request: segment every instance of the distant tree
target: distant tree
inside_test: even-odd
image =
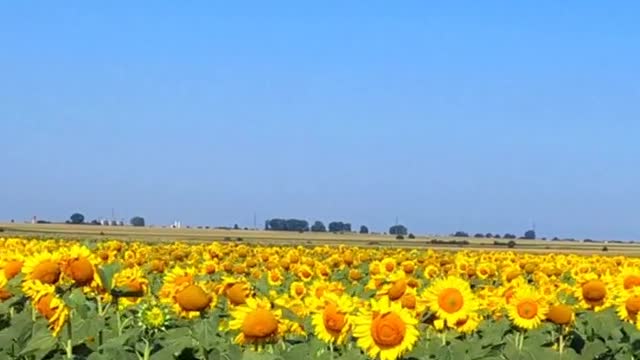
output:
[[[369,232],[369,228],[368,230],[367,226],[363,225],[360,228],[360,229],[359,233],[362,234],[368,234]]]
[[[311,227],[311,232],[326,232],[326,228],[322,221],[315,221],[313,225]]]
[[[100,222],[97,220],[95,219],[91,221],[90,224],[93,225],[100,225]]]
[[[407,235],[408,231],[406,227],[403,225],[395,225],[389,228],[389,234],[394,235]]]
[[[351,224],[349,223],[344,223],[340,221],[335,221],[330,223],[329,224],[329,231],[332,232],[351,232]]]
[[[559,241],[559,238],[558,237],[554,237],[553,236],[552,241]]]
[[[139,216],[136,216],[130,219],[130,223],[132,226],[139,227],[144,227],[145,225],[145,220],[144,218]]]
[[[527,231],[526,231],[523,237],[525,239],[527,239],[532,240],[536,238],[536,235],[534,230],[529,230]]]
[[[309,225],[306,220],[294,219],[280,219],[276,218],[276,219],[267,220],[265,228],[266,230],[279,231],[295,231],[302,232],[309,231]]]
[[[513,234],[507,233],[503,236],[503,238],[508,239],[514,239],[518,238]]]
[[[458,231],[453,234],[454,237],[469,237],[469,234],[463,231]]]
[[[473,236],[476,238],[484,238],[484,234],[480,233],[477,233]]]
[[[507,244],[508,248],[514,248],[516,246],[516,242],[514,240],[510,240]]]
[[[239,224],[234,224],[233,230],[234,228],[234,230],[238,230],[241,228],[237,225]]]
[[[71,215],[70,220],[71,224],[81,224],[83,223],[85,218],[84,215],[83,215],[79,213],[75,213]]]
[[[487,233],[486,235],[485,233],[485,238],[492,238],[494,237],[493,234],[489,233]]]
[[[408,238],[411,239],[415,239],[415,235],[413,233],[409,233]]]
[[[396,237],[397,240],[404,240],[404,236],[402,234],[398,234]]]
[[[501,238],[501,235],[500,234],[496,234],[492,237],[499,239]]]

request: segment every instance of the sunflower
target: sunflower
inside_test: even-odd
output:
[[[564,326],[569,325],[575,320],[575,313],[572,307],[568,305],[564,304],[556,304],[550,306],[548,312],[546,316],[547,320],[555,324]]]
[[[289,292],[290,296],[296,299],[300,299],[304,298],[307,293],[307,289],[304,283],[302,282],[292,282],[290,286]]]
[[[59,280],[61,275],[60,258],[59,253],[41,252],[28,258],[22,267],[22,271],[25,275],[25,281],[33,280],[38,281],[44,284],[48,284],[55,285]]]
[[[251,286],[247,280],[243,278],[225,277],[221,285],[217,286],[217,295],[223,295],[227,298],[228,302],[231,306],[236,306],[245,304],[247,300],[251,295]]]
[[[416,327],[418,320],[408,311],[402,308],[400,304],[390,302],[388,298],[383,298],[379,301],[371,299],[371,308],[363,308],[354,320],[354,328],[353,333],[357,340],[357,345],[372,358],[378,357],[382,360],[394,360],[400,358],[402,355],[411,350],[418,339],[419,333]]]
[[[324,296],[324,308],[320,311],[316,312],[312,317],[312,323],[314,327],[314,334],[321,340],[328,343],[343,344],[346,342],[351,325],[351,314],[355,306],[350,296],[346,295],[338,296],[332,293],[329,293]]]
[[[138,268],[127,268],[115,274],[113,281],[116,288],[120,288],[127,293],[133,295],[119,298],[119,308],[125,308],[139,304],[143,296],[148,293],[149,283],[142,269]]]
[[[46,284],[39,281],[32,280],[30,281],[26,281],[23,285],[23,291],[30,299],[34,309],[44,317],[48,321],[49,327],[55,337],[57,336],[68,319],[70,311],[62,299],[56,295],[56,289],[54,285]]]
[[[549,308],[543,296],[538,293],[535,289],[529,286],[526,286],[517,288],[510,303],[507,307],[507,314],[514,324],[520,328],[529,330],[538,327],[545,318]]]
[[[395,272],[397,265],[397,261],[395,258],[391,257],[385,257],[381,262],[381,268],[382,272],[386,275],[389,275]]]
[[[454,327],[457,322],[468,317],[472,313],[479,311],[479,301],[472,292],[468,282],[457,277],[450,276],[448,277],[434,281],[429,288],[427,288],[423,295],[430,309],[438,318],[444,320],[449,327]]]
[[[16,276],[22,271],[22,266],[23,268],[24,261],[20,259],[14,259],[5,262],[3,268],[3,274],[6,279],[9,280],[13,279]]]
[[[247,298],[245,304],[237,307],[230,311],[231,319],[229,323],[229,329],[239,331],[234,340],[235,343],[243,345],[248,344],[259,346],[269,343],[277,342],[284,334],[286,330],[286,325],[282,320],[282,315],[280,310],[272,309],[271,303],[265,299]]]
[[[88,248],[76,244],[64,251],[63,260],[64,273],[78,286],[86,286],[91,284],[97,276],[97,272],[94,266],[98,264],[98,261]]]
[[[638,314],[640,311],[640,287],[635,287],[628,291],[623,291],[619,293],[616,297],[617,298],[616,303],[617,303],[616,312],[621,320],[633,323],[635,324],[638,323]]]
[[[275,287],[281,286],[284,280],[282,273],[277,269],[272,270],[268,271],[267,275],[267,279],[270,286]]]
[[[3,273],[0,273],[0,302],[11,298],[13,295],[6,287],[8,283],[8,281]]]
[[[636,287],[640,287],[640,269],[637,265],[635,266],[627,264],[621,268],[620,273],[616,277],[616,279],[619,279],[619,287],[625,290],[630,290]]]
[[[305,282],[308,282],[312,280],[314,273],[311,268],[307,265],[301,265],[297,267],[296,266],[295,272],[299,279]]]
[[[606,276],[599,276],[593,273],[590,273],[577,280],[577,286],[575,290],[575,295],[580,301],[580,303],[583,308],[595,311],[600,311],[608,307],[612,304],[613,296],[613,290],[611,287],[611,280]]]

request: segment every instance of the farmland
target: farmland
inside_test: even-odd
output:
[[[376,235],[294,234],[240,231],[102,228],[123,233],[94,234],[95,228],[60,225],[30,226],[7,227],[0,242],[0,359],[306,359],[493,359],[631,359],[639,353],[640,261],[632,256],[614,255],[616,243],[607,254],[583,255],[536,249],[537,242],[518,241],[520,252],[496,250],[478,240],[467,247],[429,248],[424,238],[403,241]],[[572,249],[565,244],[564,252],[596,252],[596,249]]]
[[[307,246],[326,245],[332,246],[345,245],[364,247],[396,247],[407,248],[458,249],[495,250],[504,248],[509,240],[489,238],[460,238],[436,235],[418,235],[413,239],[397,240],[393,235],[346,233],[319,233],[307,232],[303,233],[275,231],[247,230],[195,229],[176,229],[156,227],[112,227],[62,224],[22,224],[0,223],[0,228],[4,229],[3,236],[21,236],[51,238],[60,238],[81,240],[86,239],[101,240],[116,239],[124,241],[142,241],[150,243],[162,243],[180,241],[191,243],[199,243],[215,241],[239,241],[259,245],[303,245]],[[628,243],[619,243],[556,241],[515,239],[516,247],[510,250],[543,253],[548,252],[589,254],[598,253],[613,255],[640,255],[640,244]],[[449,245],[445,243],[464,240],[469,242],[467,246]],[[443,243],[434,244],[433,239],[439,240]],[[606,245],[608,251],[603,253],[602,249]],[[504,245],[495,246],[496,241]]]

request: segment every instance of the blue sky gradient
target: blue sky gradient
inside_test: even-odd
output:
[[[196,225],[252,225],[254,211],[260,223],[270,217],[297,217],[311,220],[344,220],[385,232],[397,217],[415,233],[510,232],[521,234],[535,221],[539,235],[602,239],[640,239],[640,31],[638,2],[565,1],[507,2],[452,1],[435,4],[428,2],[206,2],[47,2],[17,1],[0,3],[0,129],[2,137],[0,188],[0,219],[65,219],[76,210],[90,219],[110,216],[113,207],[118,217],[145,216],[150,223],[163,224],[177,220]]]

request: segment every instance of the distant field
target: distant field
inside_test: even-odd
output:
[[[19,236],[82,239],[117,239],[125,241],[168,242],[176,241],[199,242],[224,241],[240,241],[249,243],[283,245],[323,245],[336,246],[342,244],[366,247],[392,247],[448,249],[507,249],[506,246],[494,246],[494,240],[505,243],[509,240],[488,238],[457,238],[433,235],[426,236],[416,235],[415,239],[398,240],[391,235],[347,233],[343,234],[327,233],[306,233],[252,230],[188,229],[177,229],[153,227],[137,227],[125,226],[121,227],[59,224],[30,224],[0,223],[0,228],[4,229],[0,237]],[[640,244],[594,243],[587,243],[564,241],[525,240],[516,239],[515,251],[592,253],[640,256]],[[463,246],[459,245],[431,244],[432,239],[447,241],[456,240],[467,240],[471,244]],[[604,245],[608,248],[607,252],[602,251]]]

